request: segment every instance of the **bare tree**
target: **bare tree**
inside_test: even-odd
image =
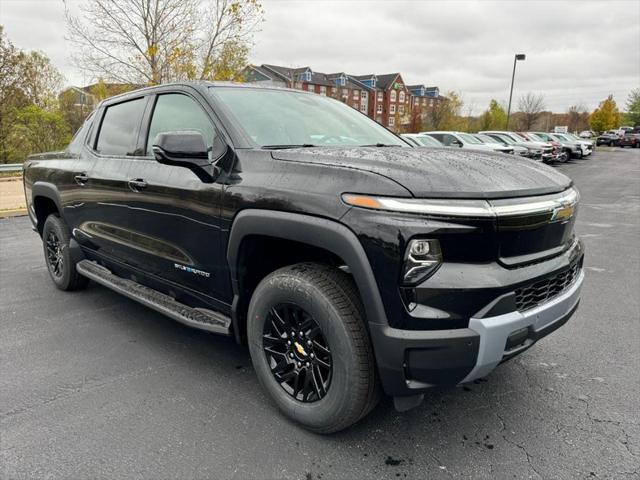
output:
[[[523,113],[522,120],[522,129],[525,131],[529,131],[533,129],[544,112],[545,106],[544,96],[529,92],[521,97],[518,104],[519,111]]]
[[[263,18],[263,10],[257,0],[151,0],[90,0],[80,8],[80,15],[74,15],[67,9],[66,14],[69,38],[78,47],[74,59],[77,66],[96,78],[100,77],[116,82],[156,84],[169,81],[187,79],[206,79],[218,77],[217,66],[222,60],[226,66],[239,64],[229,57],[235,55],[245,58],[253,35]]]
[[[589,126],[588,124],[589,114],[586,109],[583,105],[574,105],[570,106],[566,115],[567,121],[567,125],[570,132],[575,132],[587,129]]]

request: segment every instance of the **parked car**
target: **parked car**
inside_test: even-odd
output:
[[[515,154],[526,157],[528,155],[528,151],[526,148],[515,145],[509,145],[503,141],[501,141],[487,135],[481,134],[473,134],[473,136],[486,145],[494,147],[504,147],[509,149],[508,153]]]
[[[441,148],[445,146],[440,142],[434,138],[428,135],[416,134],[401,134],[401,137],[412,145],[416,147],[420,147]]]
[[[612,147],[617,145],[620,139],[620,135],[615,131],[608,131],[598,136],[596,140],[596,146],[605,145]]]
[[[498,145],[490,146],[485,144],[470,134],[462,132],[444,131],[435,131],[433,132],[421,132],[421,134],[430,136],[441,142],[444,146],[451,147],[456,147],[466,149],[490,151],[505,153],[512,153],[512,151],[509,147],[505,147]]]
[[[576,141],[582,145],[583,153],[584,157],[592,154],[594,149],[594,142],[591,140],[582,138],[577,135],[570,133],[564,134],[564,136],[568,138]]]
[[[60,290],[81,290],[92,280],[191,327],[230,336],[248,346],[256,377],[282,413],[316,433],[341,431],[368,414],[384,390],[401,412],[420,404],[428,387],[463,384],[488,375],[497,365],[517,355],[566,323],[578,307],[583,279],[583,245],[573,233],[579,195],[570,178],[541,164],[488,151],[413,148],[393,133],[338,100],[290,89],[199,82],[150,87],[103,100],[64,151],[30,156],[23,167],[28,216],[43,241],[44,260],[53,284]]]
[[[556,142],[566,154],[568,158],[581,158],[590,153],[590,149],[579,140],[569,138],[567,134],[560,134],[540,132],[530,132],[531,135],[543,141]]]
[[[546,163],[553,163],[555,159],[554,157],[552,145],[546,142],[538,142],[530,141],[519,136],[513,132],[503,131],[482,131],[478,133],[489,135],[494,138],[502,139],[506,142],[527,148],[530,152],[530,158],[542,161]]]
[[[579,137],[582,138],[588,139],[592,138],[596,136],[595,132],[588,130],[584,130],[579,133]]]
[[[520,136],[527,140],[537,142],[544,142],[549,143],[552,147],[552,153],[554,162],[563,163],[567,161],[570,156],[558,141],[546,135],[544,137],[537,134],[533,132],[515,132]]]
[[[618,142],[618,146],[622,148],[628,146],[634,148],[638,148],[640,145],[640,133],[635,133],[632,131],[627,131],[624,135]]]

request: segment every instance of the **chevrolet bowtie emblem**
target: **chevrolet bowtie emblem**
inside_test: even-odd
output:
[[[303,347],[298,342],[294,342],[294,344],[298,353],[304,356],[307,356],[307,354]]]
[[[551,221],[564,221],[568,220],[574,215],[575,205],[563,205],[565,206],[558,207],[554,210]]]

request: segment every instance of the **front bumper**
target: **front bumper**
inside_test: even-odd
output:
[[[584,275],[581,267],[574,280],[560,294],[534,308],[522,311],[514,310],[503,312],[499,305],[502,298],[511,294],[503,295],[469,320],[468,328],[425,331],[405,330],[374,324],[369,325],[382,385],[387,394],[396,397],[419,395],[429,388],[436,386],[453,386],[486,376],[499,364],[523,352],[541,339],[566,323],[578,307]]]
[[[585,272],[581,270],[575,282],[564,292],[552,300],[536,308],[522,312],[512,312],[497,316],[485,318],[471,318],[469,328],[479,334],[480,338],[479,352],[474,368],[460,383],[465,383],[486,376],[500,363],[511,358],[527,349],[538,340],[551,333],[568,321],[577,308],[580,300],[580,294]]]

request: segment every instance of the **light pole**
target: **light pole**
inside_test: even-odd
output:
[[[525,54],[515,54],[514,60],[512,77],[509,100],[507,116],[506,127],[504,127],[508,130],[509,121],[510,117],[510,113],[512,100],[513,88],[515,76],[516,64],[519,59],[523,61],[527,58]]]

